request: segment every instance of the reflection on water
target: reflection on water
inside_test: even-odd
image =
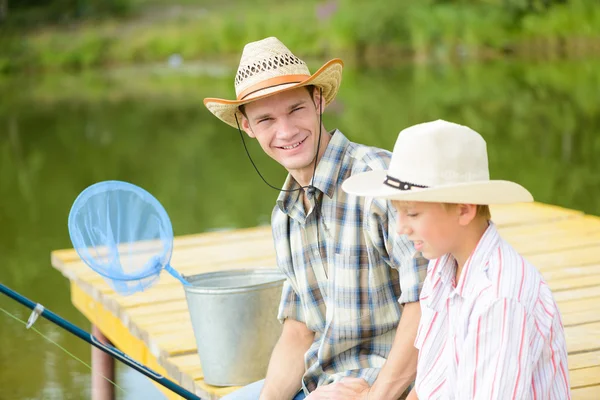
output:
[[[169,213],[176,234],[267,224],[277,193],[262,183],[246,158],[237,132],[214,119],[201,104],[204,96],[232,97],[232,70],[225,77],[140,70],[115,73],[0,80],[0,281],[28,296],[85,329],[90,329],[87,320],[71,305],[67,280],[50,267],[49,251],[70,246],[66,224],[69,209],[78,193],[92,183],[108,179],[126,180],[142,186],[158,198]],[[599,214],[600,179],[598,155],[600,151],[600,63],[579,61],[550,64],[496,63],[456,67],[424,66],[384,70],[345,71],[342,89],[324,119],[327,129],[338,127],[352,140],[391,149],[399,131],[410,124],[441,118],[466,124],[481,132],[487,141],[492,178],[516,180],[529,188],[537,200]],[[80,399],[89,397],[89,369],[59,349],[0,312],[0,399]],[[86,363],[90,363],[89,346],[45,321],[38,321],[35,327]],[[145,379],[121,368],[120,379],[129,394],[122,398],[136,398],[147,389],[149,398],[157,393]],[[249,148],[270,183],[283,182],[284,171],[261,154],[259,146],[252,142]],[[0,306],[25,321],[30,312],[1,296]]]

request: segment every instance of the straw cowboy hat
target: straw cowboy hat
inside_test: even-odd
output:
[[[314,85],[321,88],[325,105],[327,105],[335,98],[341,82],[343,64],[340,59],[330,60],[317,71],[311,75],[306,64],[292,53],[284,44],[274,37],[270,37],[259,41],[249,43],[244,47],[240,62],[235,79],[236,100],[231,100],[216,98],[205,98],[204,103],[208,110],[220,119],[231,126],[237,128],[236,119],[241,120],[241,113],[237,108],[242,105],[287,90],[309,85]]]
[[[486,143],[480,134],[465,126],[441,120],[437,120],[412,126],[401,131],[395,144],[388,170],[376,170],[357,174],[344,181],[342,187],[345,192],[355,195],[385,198],[394,200],[487,205],[492,204],[527,202],[533,201],[532,195],[522,186],[513,182],[501,180],[490,180],[489,174]]]

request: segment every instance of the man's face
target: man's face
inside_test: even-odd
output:
[[[265,152],[289,171],[302,170],[312,167],[316,152],[319,133],[319,110],[315,104],[321,103],[317,90],[312,97],[306,88],[301,87],[296,89],[282,92],[250,103],[245,106],[245,113],[247,118],[242,118],[242,127],[250,137],[256,138]]]

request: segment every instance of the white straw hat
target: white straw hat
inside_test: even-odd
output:
[[[501,180],[490,180],[489,173],[486,143],[480,134],[465,126],[441,120],[437,120],[412,126],[401,131],[396,142],[388,170],[376,170],[355,175],[343,182],[342,189],[352,195],[386,198],[395,200],[468,204],[496,204],[534,201],[532,195],[522,186],[513,182]]]
[[[270,37],[259,41],[248,43],[244,48],[235,79],[236,100],[231,100],[216,98],[205,98],[204,103],[208,110],[220,119],[231,126],[236,127],[236,113],[239,121],[242,114],[238,111],[239,106],[274,94],[283,91],[309,85],[314,85],[321,88],[325,106],[335,98],[341,82],[343,63],[341,59],[333,59],[325,64],[317,71],[311,75],[306,64],[292,53],[284,44],[274,37]]]

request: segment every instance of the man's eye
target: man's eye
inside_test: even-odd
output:
[[[263,118],[265,119],[261,119],[257,121],[257,124],[259,124],[263,122],[271,120],[271,118]]]
[[[302,109],[305,107],[297,107],[293,109],[292,108],[292,112],[294,112]]]
[[[407,216],[410,217],[415,217],[419,215],[418,213],[408,213]]]

